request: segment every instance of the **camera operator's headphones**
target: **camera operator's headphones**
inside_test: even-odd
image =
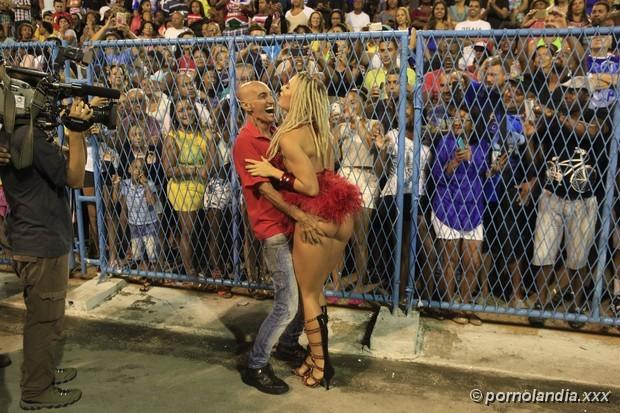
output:
[[[11,162],[16,169],[23,169],[32,165],[33,157],[33,144],[34,121],[37,117],[44,106],[46,101],[45,97],[39,90],[20,84],[25,82],[16,81],[7,76],[5,65],[0,65],[0,80],[4,86],[0,90],[0,106],[2,107],[3,119],[3,127],[9,139],[9,149],[11,156]],[[13,135],[18,115],[25,115],[29,113],[28,131],[22,138],[18,139]],[[21,92],[20,98],[21,102],[18,108],[15,94],[12,89],[13,83],[20,82],[19,88]]]

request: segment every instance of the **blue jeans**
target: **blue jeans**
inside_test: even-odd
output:
[[[263,252],[266,265],[271,274],[274,290],[274,304],[271,312],[262,323],[251,351],[248,358],[248,367],[254,369],[262,368],[268,364],[272,347],[279,341],[280,346],[289,347],[296,346],[303,329],[303,315],[299,305],[299,294],[292,261],[289,238],[281,233],[263,241]]]

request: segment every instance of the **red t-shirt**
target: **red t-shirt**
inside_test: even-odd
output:
[[[195,62],[192,57],[189,57],[183,56],[178,60],[177,65],[177,67],[179,72],[184,72],[197,69],[196,68],[196,66]]]
[[[241,184],[243,195],[246,203],[248,216],[256,238],[262,240],[280,234],[289,234],[291,226],[287,225],[289,218],[258,192],[260,183],[269,182],[268,178],[251,176],[245,168],[245,159],[253,159],[260,160],[261,156],[265,157],[271,140],[263,136],[249,119],[240,130],[233,146],[233,159]]]

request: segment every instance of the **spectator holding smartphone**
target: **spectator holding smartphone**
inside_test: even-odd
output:
[[[524,28],[540,29],[545,27],[546,12],[546,8],[550,6],[548,0],[535,0],[532,5],[528,13],[524,16],[523,21],[521,25]]]
[[[487,178],[501,170],[500,165],[490,167],[488,157],[490,146],[488,140],[479,140],[472,134],[473,124],[469,112],[465,107],[452,109],[451,127],[447,135],[440,139],[435,146],[435,155],[431,170],[435,191],[432,198],[432,208],[431,221],[436,234],[442,245],[440,249],[442,253],[441,258],[444,276],[440,283],[440,290],[445,299],[453,303],[471,303],[476,289],[477,272],[481,265],[481,251],[484,231],[482,219],[485,206],[484,187]],[[452,321],[461,324],[469,323],[480,326],[481,320],[472,314],[462,313],[455,316]],[[458,295],[455,295],[457,266],[462,265],[462,276],[458,290]]]

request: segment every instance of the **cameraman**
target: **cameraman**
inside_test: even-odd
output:
[[[10,209],[7,219],[7,232],[14,268],[24,287],[24,299],[26,306],[26,317],[24,329],[21,408],[28,410],[63,407],[77,402],[81,396],[81,390],[63,390],[54,385],[70,381],[77,376],[77,370],[56,368],[53,347],[61,339],[69,271],[68,260],[72,242],[72,222],[66,187],[79,188],[83,186],[86,155],[86,148],[82,132],[69,131],[67,140],[69,151],[64,155],[61,148],[48,140],[44,131],[36,127],[33,131],[33,160],[31,166],[18,170],[11,164],[0,163],[0,174]],[[85,102],[74,100],[69,113],[69,117],[87,121],[92,117],[92,111]],[[19,126],[15,130],[11,139],[26,138],[29,126]],[[5,130],[0,130],[0,146],[9,147],[9,140]]]

